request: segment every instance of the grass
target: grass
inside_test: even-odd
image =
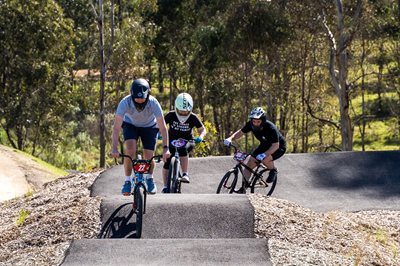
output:
[[[19,216],[16,222],[16,226],[18,227],[23,225],[25,223],[27,216],[28,218],[29,212],[27,210],[21,209],[19,212]]]
[[[2,146],[6,148],[7,148],[24,156],[31,159],[36,162],[44,168],[48,169],[48,170],[56,176],[65,176],[69,173],[64,170],[56,167],[40,159],[22,151],[6,146]]]

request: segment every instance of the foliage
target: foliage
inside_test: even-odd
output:
[[[106,151],[110,149],[110,137],[115,109],[120,99],[128,93],[131,80],[136,77],[147,77],[152,83],[152,94],[156,96],[165,111],[169,110],[176,95],[184,91],[193,95],[196,112],[202,117],[208,131],[207,140],[195,149],[194,156],[220,155],[228,153],[221,141],[227,136],[242,127],[252,107],[261,106],[267,110],[269,119],[277,125],[288,141],[288,147],[290,152],[318,152],[341,150],[341,123],[340,102],[333,88],[327,66],[329,62],[329,42],[323,22],[324,13],[327,25],[335,25],[337,13],[334,1],[260,1],[228,0],[214,1],[184,0],[132,1],[122,0],[115,2],[115,37],[112,56],[109,62],[105,89]],[[21,0],[0,1],[0,142],[28,151],[51,163],[63,168],[85,170],[96,167],[99,156],[99,82],[97,73],[99,44],[95,20],[90,1],[79,0],[35,1]],[[363,1],[362,16],[358,22],[353,20],[355,1],[344,2],[344,10],[348,16],[344,22],[353,40],[347,50],[348,62],[347,77],[351,127],[354,131],[354,150],[399,149],[400,89],[400,30],[399,3],[394,1]],[[258,142],[250,134],[239,143],[247,150],[252,149]],[[90,69],[90,75],[74,76],[74,70]],[[104,1],[105,14],[109,14],[111,1]],[[107,165],[113,165],[113,159],[107,157]],[[110,38],[110,32],[105,32],[106,43]],[[107,16],[105,22],[109,27],[111,22]]]

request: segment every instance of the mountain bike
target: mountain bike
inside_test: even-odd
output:
[[[217,190],[216,194],[223,193],[246,193],[247,189],[250,188],[250,193],[254,193],[256,191],[265,190],[266,195],[269,196],[273,193],[277,183],[277,177],[272,183],[268,183],[265,181],[264,174],[270,172],[259,160],[256,167],[254,170],[248,167],[244,162],[250,155],[245,152],[239,150],[238,146],[232,143],[228,146],[234,148],[234,155],[233,157],[238,163],[224,175],[219,184]],[[245,168],[251,173],[250,177],[248,181],[244,178],[243,172]],[[240,186],[238,185],[239,173],[242,177]]]
[[[146,212],[146,207],[147,189],[144,183],[144,174],[149,173],[152,165],[151,164],[154,158],[159,163],[162,157],[161,155],[157,155],[148,160],[139,158],[137,159],[132,159],[131,156],[124,154],[120,154],[120,157],[125,157],[131,160],[133,168],[134,175],[132,185],[131,195],[133,196],[133,202],[132,204],[133,210],[136,215],[136,234],[137,238],[141,238],[143,216]]]
[[[192,140],[188,140],[181,138],[171,141],[172,146],[176,149],[173,156],[171,156],[171,159],[168,172],[167,183],[167,189],[168,193],[181,193],[181,185],[183,182],[181,178],[182,177],[181,164],[178,149],[179,148],[185,147],[187,149],[189,144],[191,144],[195,142]]]

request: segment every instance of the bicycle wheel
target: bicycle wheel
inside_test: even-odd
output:
[[[217,190],[217,194],[233,193],[234,190],[237,183],[238,175],[238,173],[237,169],[231,169],[224,175],[219,184]]]
[[[175,157],[171,157],[171,159],[168,172],[167,181],[167,189],[168,193],[172,193],[173,182],[174,168],[175,163],[176,159]]]
[[[254,178],[253,182],[251,184],[251,193],[258,192],[266,191],[265,192],[265,193],[267,196],[271,196],[276,186],[277,182],[277,178],[275,178],[274,182],[270,183],[266,183],[264,179],[264,173],[269,171],[268,169],[264,169],[259,172],[259,176]]]
[[[135,188],[134,193],[134,204],[133,202],[134,211],[136,215],[136,223],[135,221],[136,229],[136,238],[141,238],[142,230],[142,226],[145,200],[144,197],[144,191],[143,184],[139,183]]]
[[[169,193],[177,193],[178,191],[178,187],[179,183],[178,179],[179,175],[179,169],[180,165],[178,160],[174,157],[172,157],[169,169],[168,178],[168,189]]]

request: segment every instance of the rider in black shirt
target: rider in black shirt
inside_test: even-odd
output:
[[[196,114],[192,113],[193,105],[192,97],[187,93],[180,93],[175,100],[175,110],[169,112],[164,118],[167,125],[169,125],[169,149],[173,157],[176,148],[171,145],[171,141],[181,138],[188,140],[194,139],[195,143],[201,143],[206,134],[206,130],[202,122]],[[178,148],[182,170],[182,177],[181,181],[184,182],[189,183],[188,167],[189,159],[188,153],[194,148],[193,143],[189,143],[188,147]],[[170,162],[170,158],[164,163],[163,172],[164,187],[162,191],[165,194],[167,187],[167,180],[168,170]],[[193,128],[197,128],[199,136],[193,139]]]
[[[265,111],[260,107],[256,107],[251,112],[249,116],[249,121],[239,130],[223,141],[225,145],[229,146],[232,140],[238,139],[248,132],[252,132],[254,135],[260,142],[259,146],[252,152],[248,160],[247,158],[246,164],[252,169],[256,166],[256,160],[261,161],[270,171],[266,182],[269,183],[273,182],[276,178],[277,174],[277,170],[273,161],[281,157],[286,152],[286,141],[275,125],[266,119]],[[245,177],[249,178],[251,172],[245,169]]]

